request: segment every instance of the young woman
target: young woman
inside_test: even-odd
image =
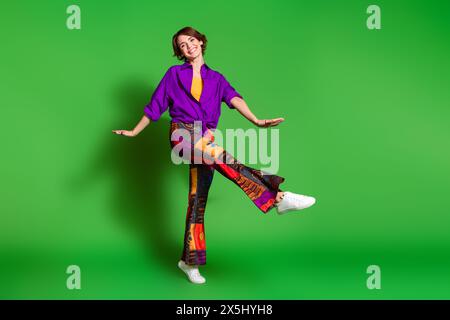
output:
[[[130,137],[138,135],[151,121],[156,122],[168,108],[171,118],[170,137],[177,130],[182,129],[189,134],[190,139],[170,141],[173,148],[182,143],[188,143],[191,150],[196,152],[183,152],[182,157],[189,160],[190,172],[190,184],[184,241],[184,247],[178,267],[186,273],[192,283],[205,283],[205,278],[199,274],[198,266],[206,264],[206,252],[204,222],[204,215],[209,189],[212,182],[213,175],[216,170],[241,188],[245,193],[264,214],[275,207],[279,214],[309,207],[315,203],[315,198],[279,190],[279,185],[286,179],[247,166],[241,163],[214,142],[214,130],[217,126],[221,111],[221,103],[225,102],[230,109],[236,109],[247,119],[258,127],[266,127],[275,126],[282,122],[284,118],[259,119],[252,113],[240,94],[231,86],[223,75],[207,66],[204,61],[204,55],[207,45],[207,37],[191,27],[185,27],[177,32],[172,39],[174,55],[180,60],[184,60],[184,64],[171,66],[166,72],[152,96],[151,101],[144,107],[144,115],[133,130],[113,130],[113,133]],[[201,155],[200,160],[196,156],[198,150]],[[201,120],[201,130],[196,126]]]

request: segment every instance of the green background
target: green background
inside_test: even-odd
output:
[[[1,126],[2,132],[0,230],[0,298],[123,299],[446,299],[450,298],[450,199],[449,194],[450,170],[450,72],[450,3],[446,1],[214,1],[171,1],[15,1],[1,6]],[[204,59],[208,65],[224,74],[259,118],[285,117],[280,129],[280,174],[286,178],[283,189],[317,197],[317,204],[306,210],[278,216],[274,210],[264,216],[235,185],[216,172],[206,212],[207,265],[201,269],[208,282],[201,286],[190,284],[176,265],[181,252],[188,193],[188,167],[174,165],[170,160],[168,113],[133,139],[112,134],[111,129],[132,129],[143,115],[143,108],[168,66],[181,63],[172,56],[171,37],[179,29],[189,24],[207,35],[210,42]],[[219,129],[254,127],[235,110],[229,110],[223,103]],[[81,7],[81,30],[66,29],[66,7],[72,3]],[[367,30],[367,8],[371,3],[381,6],[382,30]],[[81,290],[66,289],[66,267],[72,264],[81,266]],[[368,290],[366,284],[368,265],[380,265],[382,290]]]

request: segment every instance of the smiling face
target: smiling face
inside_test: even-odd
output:
[[[180,35],[177,39],[178,46],[185,58],[190,61],[200,56],[202,56],[202,49],[203,41],[200,40],[200,41],[196,38],[192,36],[184,35]]]

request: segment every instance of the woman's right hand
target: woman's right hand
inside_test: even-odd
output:
[[[122,135],[130,137],[135,137],[136,135],[133,131],[125,130],[112,130],[112,132],[118,134],[118,135]]]

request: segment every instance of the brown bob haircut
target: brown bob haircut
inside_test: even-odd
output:
[[[204,54],[207,46],[207,40],[206,36],[195,29],[189,26],[181,29],[175,34],[174,35],[172,39],[172,43],[174,55],[172,56],[176,56],[179,60],[186,60],[186,59],[182,53],[182,52],[178,46],[177,40],[178,36],[182,35],[191,36],[195,38],[199,41],[203,41],[202,50],[202,54]]]

